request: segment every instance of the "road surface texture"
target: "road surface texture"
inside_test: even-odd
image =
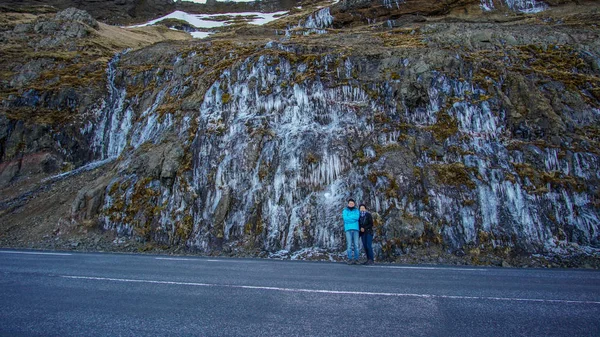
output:
[[[570,336],[600,336],[600,272],[587,270],[552,270],[384,265],[352,266],[339,263],[186,257],[89,253],[67,253],[0,250],[0,336],[15,336]]]

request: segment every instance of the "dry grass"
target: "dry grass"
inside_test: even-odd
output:
[[[163,26],[153,26],[133,28],[123,28],[99,23],[100,27],[95,33],[94,41],[105,46],[109,46],[117,50],[128,48],[137,49],[145,47],[152,44],[168,40],[191,40],[192,38],[190,34],[169,29]]]

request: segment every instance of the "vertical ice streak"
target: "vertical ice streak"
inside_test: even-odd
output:
[[[483,11],[492,11],[494,8],[495,10],[494,4],[494,0],[481,0],[480,7]]]
[[[389,8],[394,8],[399,9],[401,4],[405,2],[405,0],[383,0],[383,3],[384,7]]]
[[[125,104],[126,98],[126,93],[125,88],[119,88],[116,83],[117,66],[124,52],[116,55],[109,61],[106,72],[107,74],[107,84],[108,96],[96,112],[97,120],[97,128],[94,132],[92,143],[94,151],[98,159],[105,159],[119,156],[125,147],[127,143],[128,136],[132,126],[133,111]]]

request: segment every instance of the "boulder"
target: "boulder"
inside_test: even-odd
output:
[[[91,220],[96,219],[99,212],[104,202],[105,191],[110,181],[110,177],[102,177],[89,185],[81,189],[73,203],[71,209],[71,215],[74,219],[83,220]]]
[[[55,19],[55,20],[64,21],[81,22],[92,28],[96,29],[100,28],[98,22],[86,11],[74,8],[69,8],[64,10],[57,13]]]

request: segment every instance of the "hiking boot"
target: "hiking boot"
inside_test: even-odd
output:
[[[366,265],[374,265],[374,261],[372,260],[367,260]]]
[[[353,260],[352,263],[354,265],[358,265],[358,263],[359,265],[358,260]]]
[[[347,263],[347,265],[352,265],[353,264],[353,260],[348,260]]]

